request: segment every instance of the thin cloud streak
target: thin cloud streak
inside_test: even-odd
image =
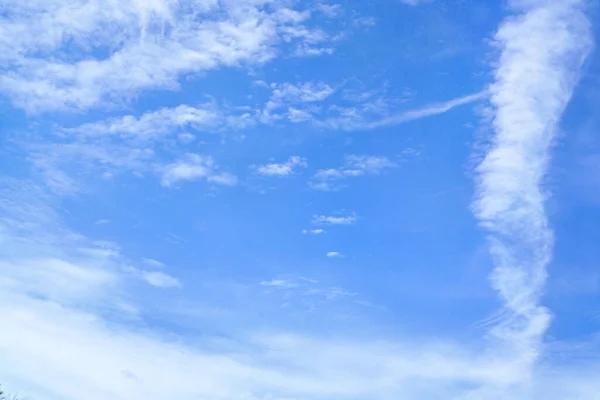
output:
[[[460,97],[446,102],[429,105],[423,108],[414,110],[407,111],[370,123],[360,129],[375,129],[388,126],[393,126],[420,119],[445,113],[459,106],[475,102],[483,99],[488,95],[487,91],[482,91],[471,95]]]
[[[504,302],[504,316],[490,332],[503,354],[513,358],[519,371],[517,384],[528,382],[541,350],[541,341],[551,319],[550,312],[539,303],[547,275],[546,268],[552,256],[553,236],[545,210],[546,191],[543,185],[549,162],[549,153],[558,129],[558,123],[578,80],[580,68],[592,46],[589,23],[582,9],[583,2],[576,0],[561,1],[512,1],[512,5],[523,12],[518,18],[511,17],[504,22],[496,34],[495,43],[501,54],[494,73],[495,79],[489,90],[493,115],[492,126],[494,134],[490,149],[477,169],[477,186],[473,210],[480,223],[489,233],[490,248],[495,264],[490,280]]]

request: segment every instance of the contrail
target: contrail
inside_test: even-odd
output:
[[[474,102],[482,99],[488,94],[484,91],[454,99],[443,103],[436,103],[420,109],[407,111],[368,124],[363,128],[370,129],[374,129],[387,126],[399,125],[400,124],[427,117],[445,113],[458,106]]]
[[[539,355],[542,337],[550,322],[550,313],[539,303],[546,278],[546,268],[552,257],[553,237],[544,208],[546,196],[543,185],[549,162],[549,151],[558,128],[558,123],[579,78],[579,69],[593,46],[590,25],[582,7],[584,0],[514,0],[509,3],[517,13],[506,20],[495,35],[495,43],[500,53],[489,94],[493,115],[492,128],[494,133],[490,149],[476,171],[478,175],[476,194],[473,206],[474,214],[488,233],[495,265],[491,278],[492,283],[504,302],[507,316],[491,330],[492,337],[499,339],[505,354],[510,355],[523,371],[526,379]]]

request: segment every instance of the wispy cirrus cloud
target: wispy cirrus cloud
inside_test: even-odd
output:
[[[500,340],[503,350],[517,361],[522,377],[513,383],[526,383],[531,376],[531,369],[540,355],[542,338],[551,318],[549,311],[540,304],[547,273],[546,268],[552,257],[553,235],[545,212],[546,190],[543,185],[550,158],[550,150],[559,128],[558,123],[578,80],[580,68],[592,46],[590,24],[583,11],[584,2],[575,0],[559,1],[526,1],[514,0],[510,5],[520,14],[505,21],[495,35],[495,43],[500,52],[500,57],[494,72],[495,80],[489,89],[491,108],[493,113],[491,146],[477,170],[477,189],[473,210],[482,225],[488,232],[495,265],[491,281],[505,303],[506,316],[491,331],[494,337]]]

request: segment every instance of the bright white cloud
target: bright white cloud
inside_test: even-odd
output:
[[[9,388],[17,385],[28,390],[28,396],[53,400],[83,398],[91,400],[111,398],[117,400],[159,397],[212,399],[261,399],[262,395],[249,393],[276,393],[283,397],[324,397],[349,398],[377,393],[386,397],[413,397],[424,390],[432,395],[446,393],[451,400],[459,397],[443,388],[456,381],[494,383],[515,379],[509,364],[487,363],[472,355],[459,355],[454,347],[438,343],[402,343],[333,341],[282,334],[261,335],[230,343],[222,340],[216,348],[197,347],[147,334],[140,330],[106,325],[101,319],[69,308],[57,307],[45,301],[20,295],[3,293],[0,305],[4,326],[0,333],[0,354],[4,361],[0,366],[0,372]]]
[[[304,168],[308,165],[305,158],[297,156],[291,156],[286,162],[282,163],[274,163],[258,166],[256,170],[258,174],[268,176],[289,176],[294,173],[296,168]]]
[[[180,76],[214,69],[221,66],[256,65],[266,62],[276,56],[278,44],[311,48],[316,44],[330,41],[328,34],[308,27],[309,13],[291,9],[282,1],[250,1],[232,0],[227,2],[186,0],[181,2],[158,0],[144,2],[131,0],[121,1],[79,0],[67,4],[58,0],[24,4],[18,0],[5,1],[0,32],[0,62],[6,72],[0,76],[0,88],[19,106],[30,112],[71,109],[85,109],[134,97],[139,91],[153,89],[177,89]],[[91,50],[101,50],[102,56],[90,57]],[[68,44],[70,51],[62,52]]]
[[[331,251],[326,253],[326,256],[330,258],[339,258],[343,256],[340,252],[335,251]]]
[[[237,178],[232,174],[225,172],[219,172],[212,157],[195,154],[188,154],[179,161],[167,165],[161,169],[162,179],[162,184],[168,187],[182,181],[206,180],[208,182],[220,185],[231,186],[237,184]]]
[[[356,223],[358,219],[357,215],[341,216],[336,216],[314,215],[312,221],[313,224],[330,225],[351,225]]]
[[[523,383],[530,378],[530,370],[540,353],[540,342],[550,320],[550,313],[539,303],[546,278],[546,268],[552,256],[553,237],[544,208],[546,193],[543,184],[549,161],[549,151],[558,130],[558,122],[577,82],[580,68],[591,48],[590,25],[582,9],[584,2],[575,0],[557,1],[516,1],[510,2],[521,14],[504,22],[494,38],[501,54],[495,72],[495,81],[489,90],[493,115],[492,123],[494,134],[490,149],[477,169],[478,177],[474,211],[481,224],[490,233],[491,251],[496,265],[492,275],[492,283],[505,303],[506,315],[499,325],[492,329],[492,334],[506,346],[502,351],[514,357],[520,367]]]

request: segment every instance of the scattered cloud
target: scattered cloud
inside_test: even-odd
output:
[[[386,157],[380,156],[352,155],[347,155],[345,163],[342,167],[335,169],[323,169],[316,172],[309,183],[310,187],[316,190],[329,191],[338,190],[342,188],[338,181],[348,178],[369,175],[376,175],[381,173],[387,169],[397,167],[397,164],[393,162]]]
[[[330,258],[340,258],[344,256],[339,252],[333,251],[325,253],[327,254],[325,255]]]
[[[341,216],[336,216],[314,215],[312,222],[313,224],[326,225],[351,225],[356,223],[358,219],[357,215]]]
[[[157,271],[140,271],[141,278],[153,286],[161,288],[178,288],[182,286],[179,280],[165,273]]]
[[[274,280],[260,282],[261,287],[262,286],[278,288],[293,288],[298,287],[298,284],[294,282],[287,280],[278,279],[274,279]]]
[[[150,258],[143,258],[142,261],[145,264],[151,267],[158,268],[164,268],[165,266],[165,264],[157,260]]]
[[[378,104],[368,101],[362,104],[361,107],[352,106],[348,107],[332,106],[329,110],[331,115],[326,118],[315,122],[317,125],[328,129],[350,131],[370,130],[399,125],[424,118],[445,113],[459,106],[475,102],[486,98],[487,92],[482,92],[457,98],[446,102],[428,105],[422,108],[389,114],[385,102]]]
[[[330,18],[335,18],[341,15],[343,12],[341,5],[337,4],[328,4],[323,2],[319,2],[316,7],[316,10],[323,14],[324,15]]]
[[[287,307],[292,301],[297,300],[313,312],[318,305],[322,305],[326,302],[334,300],[340,300],[359,297],[357,293],[350,292],[338,287],[331,287],[324,285],[317,280],[303,277],[295,278],[277,279],[260,282],[261,286],[265,287],[267,295],[276,293],[281,295],[284,301],[283,305]]]
[[[141,91],[156,89],[177,90],[180,77],[223,67],[233,67],[241,65],[260,65],[273,59],[279,51],[293,53],[297,47],[310,49],[322,42],[331,47],[331,36],[316,28],[309,28],[311,13],[288,8],[285,2],[270,2],[267,8],[263,2],[230,1],[226,2],[173,2],[160,0],[151,2],[114,2],[107,4],[95,0],[65,4],[58,0],[52,0],[32,6],[24,6],[20,0],[9,0],[4,6],[2,29],[0,33],[0,63],[5,67],[0,79],[0,88],[16,105],[32,113],[70,109],[83,110],[129,100]],[[188,18],[190,13],[203,18]],[[69,52],[63,51],[68,45]]]
[[[304,168],[308,165],[305,158],[297,156],[291,156],[286,162],[282,163],[273,163],[259,166],[256,168],[256,172],[261,175],[270,176],[289,176],[294,174],[296,168]]]
[[[518,381],[526,381],[541,351],[541,341],[550,321],[550,313],[540,303],[546,277],[546,268],[552,256],[553,237],[544,208],[547,195],[543,183],[548,166],[549,152],[558,128],[557,123],[570,99],[582,65],[592,46],[590,26],[579,1],[549,2],[512,2],[523,13],[517,18],[508,18],[495,35],[495,44],[500,50],[500,58],[496,65],[495,80],[489,90],[493,118],[492,125],[494,133],[489,150],[477,168],[477,191],[473,209],[481,224],[488,232],[495,268],[492,274],[492,283],[505,303],[504,316],[490,333],[502,342],[504,351],[517,361],[523,378]]]
[[[296,123],[308,121],[314,117],[311,115],[319,109],[311,106],[300,109],[297,107],[322,102],[329,97],[335,92],[334,88],[322,82],[302,82],[294,84],[286,82],[281,84],[273,83],[270,86],[272,92],[270,98],[264,105],[257,119],[263,123],[271,123],[280,120],[285,119]]]
[[[223,118],[215,103],[206,103],[196,107],[185,105],[181,105],[174,108],[163,108],[145,113],[138,117],[131,115],[81,125],[75,128],[60,130],[66,134],[75,134],[85,138],[114,135],[141,141],[151,141],[159,139],[166,134],[178,129],[191,128],[198,130],[213,130],[221,124]],[[190,141],[191,137],[184,135],[184,141]]]
[[[227,186],[233,186],[237,184],[237,178],[232,174],[225,172],[218,172],[212,157],[189,153],[180,160],[174,163],[167,165],[161,169],[162,179],[163,186],[169,187],[179,182],[184,181],[205,180],[210,183]]]
[[[94,224],[97,225],[104,225],[110,223],[110,220],[106,219],[102,219],[95,221]]]
[[[302,232],[302,234],[316,235],[319,235],[325,233],[325,230],[323,229],[304,229],[300,232]]]

